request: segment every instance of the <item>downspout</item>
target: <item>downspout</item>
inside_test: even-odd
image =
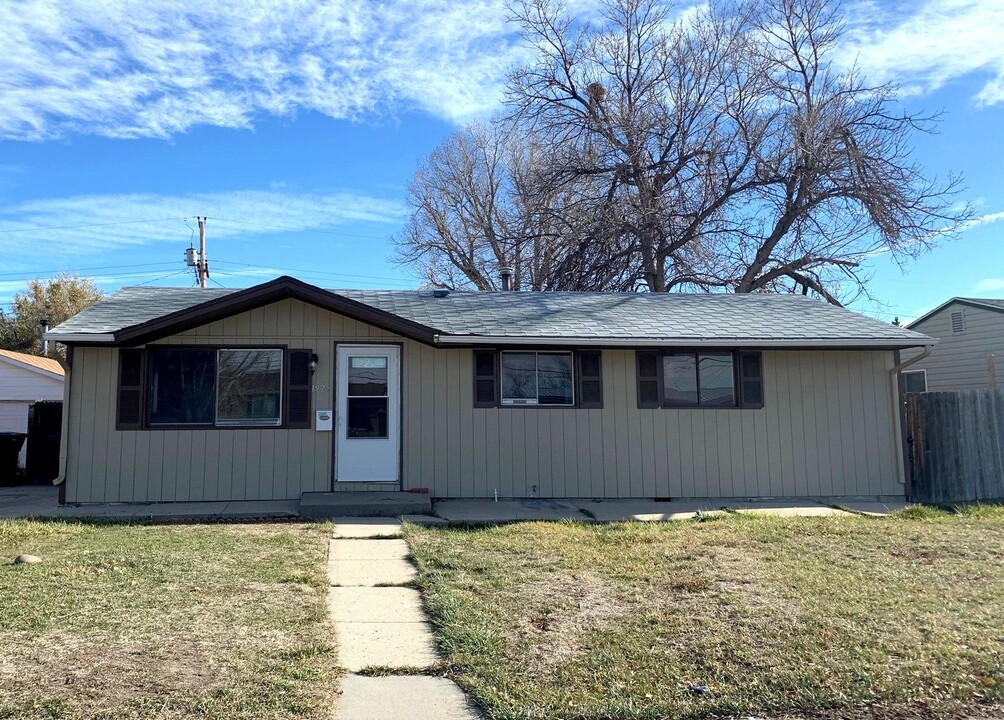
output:
[[[901,405],[899,387],[899,374],[908,367],[928,357],[932,352],[934,345],[925,345],[921,353],[907,360],[894,365],[889,371],[890,376],[892,403],[894,422],[894,436],[896,449],[897,467],[899,484],[903,486],[905,491],[907,481],[905,464]]]
[[[69,404],[71,393],[72,370],[74,346],[67,344],[65,361],[58,353],[54,353],[64,369],[64,391],[62,411],[60,449],[59,456],[58,475],[53,481],[53,485],[59,486],[59,505],[64,504],[66,491],[66,476],[69,439]]]

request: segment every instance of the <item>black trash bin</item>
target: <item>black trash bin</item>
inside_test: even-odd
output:
[[[18,465],[18,457],[27,435],[26,433],[12,432],[0,432],[0,486],[11,486],[21,482],[21,476]]]

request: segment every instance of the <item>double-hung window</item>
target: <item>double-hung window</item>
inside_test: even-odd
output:
[[[573,357],[571,352],[515,352],[503,351],[501,355],[501,404],[509,405],[573,406],[575,402],[574,391]]]
[[[602,352],[595,349],[584,349],[572,351],[544,350],[539,351],[478,349],[473,352],[474,407],[537,407],[599,409],[603,407]]]

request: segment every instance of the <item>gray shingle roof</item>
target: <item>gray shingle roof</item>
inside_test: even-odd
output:
[[[334,293],[432,329],[441,336],[483,336],[518,339],[580,339],[600,343],[606,340],[638,340],[638,344],[691,340],[730,343],[789,342],[793,345],[832,342],[837,345],[858,341],[887,342],[890,347],[930,343],[926,336],[799,295],[672,294],[564,292],[452,292],[446,297],[436,297],[429,291],[338,290]],[[55,336],[114,332],[238,292],[234,290],[136,287],[123,289],[50,331]]]

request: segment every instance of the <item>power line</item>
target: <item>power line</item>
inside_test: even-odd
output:
[[[157,263],[146,263],[110,266],[100,266],[81,268],[66,268],[50,270],[38,270],[9,273],[0,273],[0,277],[25,277],[33,275],[41,275],[52,274],[62,272],[81,272],[97,270],[136,268],[151,267],[177,264],[174,262],[161,262]]]
[[[219,222],[228,222],[238,224],[268,228],[284,230],[292,232],[307,232],[346,237],[353,237],[371,239],[386,240],[388,236],[378,236],[317,229],[307,228],[300,228],[247,221],[213,217],[206,218]]]
[[[143,282],[136,285],[137,287],[178,275],[184,273],[189,272],[187,267],[183,269],[160,277],[159,277],[148,280]]]
[[[117,225],[159,222],[174,220],[184,220],[184,217],[169,217],[164,218],[96,223],[60,226],[37,226],[17,228],[0,229],[0,233],[26,232],[55,230],[72,229],[91,227],[100,227]]]

